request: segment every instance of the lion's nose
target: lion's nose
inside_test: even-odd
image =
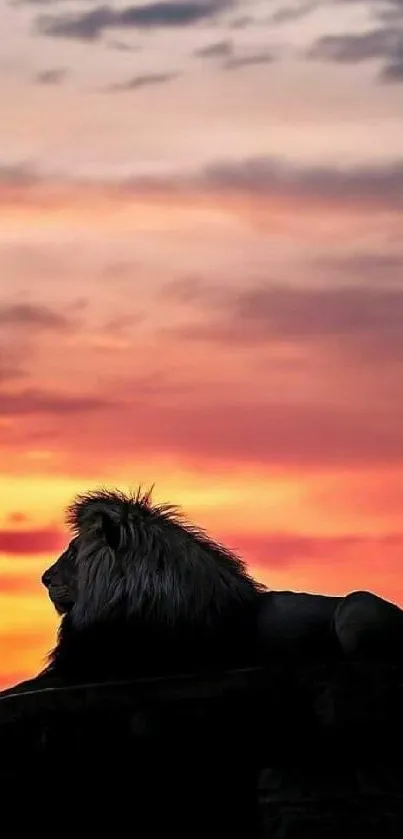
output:
[[[43,585],[48,588],[50,584],[51,580],[51,575],[49,570],[46,570],[42,576],[41,580]]]

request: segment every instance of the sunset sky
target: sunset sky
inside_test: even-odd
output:
[[[0,295],[0,686],[37,673],[54,641],[57,620],[39,581],[41,572],[65,544],[64,509],[77,492],[103,485],[127,489],[155,484],[154,498],[180,504],[193,520],[238,551],[268,587],[342,594],[354,588],[369,588],[403,605],[403,0],[188,0],[152,3],[97,0],[1,0]]]

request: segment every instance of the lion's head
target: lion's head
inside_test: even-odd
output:
[[[112,651],[112,636],[119,637],[119,646],[131,637],[138,656],[140,648],[159,649],[161,656],[164,650],[187,646],[188,650],[215,645],[221,636],[232,632],[263,588],[248,575],[242,561],[234,554],[208,537],[205,532],[189,525],[174,506],[153,504],[149,494],[127,496],[120,492],[101,490],[78,497],[68,511],[68,521],[73,533],[73,539],[62,555],[44,574],[42,580],[57,611],[63,616],[56,657],[66,637],[79,634],[81,647],[83,638],[103,639],[104,652]]]

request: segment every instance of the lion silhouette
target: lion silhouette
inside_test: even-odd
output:
[[[333,660],[346,656],[392,657],[401,661],[403,646],[403,613],[398,607],[371,593],[363,591],[337,597],[289,591],[271,591],[250,576],[243,561],[229,549],[214,541],[202,530],[189,523],[175,505],[153,503],[150,492],[127,495],[117,490],[100,489],[78,496],[66,513],[73,538],[64,552],[43,575],[42,581],[55,608],[61,617],[57,643],[44,670],[35,678],[8,690],[14,692],[40,688],[47,685],[137,678],[142,676],[219,670],[260,665],[275,658],[285,665],[290,658]]]
[[[150,493],[124,494],[118,491],[99,490],[79,496],[68,510],[67,520],[74,535],[66,550],[43,575],[42,580],[57,611],[62,617],[57,644],[50,658],[49,669],[68,678],[125,678],[140,673],[195,670],[201,667],[228,666],[250,654],[255,602],[264,587],[249,576],[241,559],[188,522],[175,506],[153,504]]]

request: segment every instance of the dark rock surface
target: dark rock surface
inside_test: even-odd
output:
[[[77,830],[106,831],[107,824],[138,837],[170,836],[183,837],[260,837],[264,839],[357,839],[396,839],[403,836],[402,702],[403,698],[403,669],[399,661],[343,658],[327,661],[312,657],[308,660],[274,660],[266,668],[172,678],[139,680],[128,683],[52,687],[0,698],[0,791],[3,819],[7,814],[17,788],[20,803],[34,794],[44,810],[57,813],[56,833],[78,824]]]

